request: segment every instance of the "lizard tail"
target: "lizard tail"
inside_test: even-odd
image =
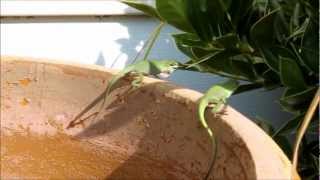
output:
[[[210,161],[209,168],[207,173],[205,177],[204,176],[204,180],[208,180],[209,177],[213,169],[215,162],[217,154],[217,149],[216,140],[214,136],[209,137],[211,138],[212,148],[212,159]]]
[[[111,91],[112,87],[114,83],[115,82],[111,80],[108,85],[106,90],[103,92],[103,96],[101,97],[103,101],[102,102],[102,103],[99,109],[96,117],[98,117],[103,109],[104,106],[106,101],[107,101],[108,98]]]
[[[101,99],[102,98],[106,97],[105,96],[106,91],[103,92],[97,97],[84,109],[71,121],[67,127],[67,129],[71,128],[77,125],[78,124],[80,123],[78,122],[79,123],[75,122],[80,118],[87,112],[95,106]]]
[[[205,119],[205,111],[208,104],[209,103],[205,100],[204,99],[200,100],[200,101],[198,109],[198,115],[201,123],[204,128],[206,128],[206,129],[211,131],[208,127],[208,125]]]
[[[213,154],[212,155],[212,159],[210,161],[209,168],[205,177],[204,176],[204,180],[207,180],[209,177],[213,168],[215,162],[217,151],[216,141],[214,136],[213,135],[212,129],[210,128],[209,127],[205,119],[205,111],[208,104],[208,102],[204,100],[200,101],[198,109],[198,114],[200,121],[202,124],[204,128],[206,128],[207,131],[210,137],[212,145],[212,150]]]
[[[102,110],[106,101],[107,97],[111,89],[109,84],[106,89],[97,97],[88,105],[71,121],[67,127],[67,129],[71,128],[84,121],[75,122],[79,119],[86,113],[102,100],[103,100],[102,105],[101,105],[99,110],[95,115],[95,117],[99,117],[98,116]]]

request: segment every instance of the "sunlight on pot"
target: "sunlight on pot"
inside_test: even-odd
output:
[[[197,101],[202,95],[198,92],[173,85],[167,82],[150,78],[145,78],[143,87],[135,90],[130,89],[129,80],[123,80],[108,100],[105,107],[99,117],[91,116],[99,109],[99,105],[85,115],[88,119],[74,128],[65,129],[73,117],[103,91],[114,72],[97,66],[77,65],[39,59],[12,57],[1,57],[1,177],[5,179],[10,178],[55,178],[68,179],[72,178],[143,179],[202,179],[208,167],[212,149],[206,131],[202,128],[196,115]],[[218,142],[218,148],[217,161],[211,176],[217,179],[290,179],[290,162],[277,145],[259,128],[252,122],[231,107],[226,107],[222,114],[215,116],[207,111],[207,118],[211,127],[215,129]]]

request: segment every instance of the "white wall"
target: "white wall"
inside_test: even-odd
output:
[[[32,18],[5,18],[1,20],[1,55],[14,55],[34,57],[40,57],[56,59],[62,59],[66,61],[72,61],[85,64],[95,64],[119,69],[130,63],[137,52],[141,47],[149,34],[158,23],[149,18],[140,16],[111,16],[98,18],[92,17],[70,17],[50,18],[46,17]],[[275,102],[280,95],[281,91],[266,92],[263,90],[258,90],[246,94],[234,96],[229,103],[239,111],[253,119],[258,116],[268,120],[271,120],[273,124],[278,125],[288,119],[289,115],[281,111],[279,105]],[[163,30],[150,55],[150,58],[163,59],[169,58],[178,60],[182,62],[188,59],[176,49],[170,34],[177,32],[174,28],[166,26]],[[178,71],[169,79],[177,84],[203,92],[213,84],[222,79],[216,76],[192,72],[186,72]]]

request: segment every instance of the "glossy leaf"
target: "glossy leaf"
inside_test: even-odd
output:
[[[274,24],[275,20],[277,16],[278,10],[276,10],[262,18],[253,25],[250,31],[250,37],[252,41],[253,41],[255,45],[260,51],[265,60],[266,64],[268,64],[271,69],[277,72],[278,72],[278,64],[279,64],[277,55],[273,53],[270,49],[270,47],[274,46],[275,39],[276,33],[275,35]]]
[[[229,11],[233,24],[237,26],[240,20],[247,14],[249,10],[252,6],[254,1],[252,0],[233,0],[230,6],[230,10]],[[242,24],[239,24],[239,26],[242,26]]]
[[[214,31],[211,27],[210,23],[210,19],[208,17],[208,10],[206,7],[207,0],[187,0],[186,3],[186,9],[187,17],[193,28],[200,39],[206,42],[210,42],[212,39],[214,35]]]
[[[286,86],[295,89],[305,89],[307,86],[305,82],[304,78],[299,66],[298,65],[294,60],[287,58],[280,58],[280,72],[281,82]]]
[[[273,52],[271,47],[264,47],[264,46],[259,48],[261,53],[264,58],[265,62],[269,67],[269,68],[278,73],[279,71],[279,59],[278,55]]]
[[[264,87],[268,90],[272,90],[272,89],[280,87],[281,85],[280,79],[278,74],[272,70],[270,69],[266,70],[262,75],[262,76],[264,79]]]
[[[313,122],[312,120],[311,122],[306,133],[310,135],[310,134],[313,135],[318,135],[319,133],[319,127],[320,125],[318,119],[319,121],[319,117],[315,118],[314,118]]]
[[[225,23],[226,17],[230,15],[226,14],[228,13],[228,10],[230,7],[232,0],[206,0],[207,2],[207,11],[206,9],[208,16],[205,18],[209,19],[211,26],[212,30],[215,31],[218,27],[219,24]],[[225,34],[225,32],[222,32],[222,34]]]
[[[187,56],[191,58],[191,59],[195,58],[192,52],[192,47],[189,46],[185,44],[185,39],[184,41],[183,35],[179,35],[180,34],[176,35],[173,35],[173,37],[175,41],[176,47],[183,53]]]
[[[186,0],[156,0],[156,8],[161,17],[168,23],[173,26],[183,31],[188,32],[194,32],[194,31],[186,16]]]
[[[199,37],[194,34],[188,33],[182,33],[180,34],[174,34],[172,35],[175,40],[175,42],[178,42],[181,46],[188,47],[195,47],[206,50],[213,50],[213,51],[217,50],[221,50],[221,48],[212,46],[212,45],[199,39]]]
[[[282,101],[284,101],[288,104],[294,105],[298,104],[302,104],[303,103],[308,102],[312,99],[316,92],[317,88],[315,87],[311,87],[307,89],[302,91],[298,89],[290,89],[290,88],[285,91],[283,96],[279,99]]]
[[[286,136],[280,135],[274,138],[275,141],[281,148],[288,157],[291,157],[292,155],[292,146],[290,142]]]
[[[293,13],[290,20],[290,28],[291,30],[295,29],[295,27],[299,26],[299,17],[301,9],[300,3],[298,1],[296,4],[295,2],[295,7],[293,11]]]
[[[253,67],[249,64],[243,61],[241,61],[233,59],[233,57],[234,57],[239,54],[239,53],[232,51],[222,51],[217,54],[213,57],[204,62],[201,63],[194,66],[195,67],[191,70],[199,70],[202,72],[208,72],[218,74],[221,76],[230,77],[232,77],[236,79],[243,80],[255,79],[256,78],[254,72]],[[193,63],[197,62],[197,60],[192,60]]]
[[[240,85],[237,89],[233,94],[233,95],[242,93],[247,92],[249,91],[258,89],[263,87],[263,85],[258,83],[253,83],[251,84],[244,84]]]
[[[316,90],[316,87],[311,87],[307,89],[302,91],[298,89],[289,89],[291,88],[286,89],[279,101],[281,105],[284,110],[293,113],[300,113],[305,112],[308,107],[310,102],[314,95]]]
[[[305,63],[309,68],[313,70],[314,73],[319,74],[319,32],[318,34],[319,29],[319,25],[317,25],[314,23],[309,23],[309,24],[306,30],[305,34],[303,38],[301,50],[302,52],[302,56]]]
[[[310,22],[310,19],[308,18],[306,18],[303,24],[292,32],[292,33],[288,38],[288,39],[292,38],[296,38],[304,34]]]
[[[256,22],[252,27],[250,31],[251,39],[255,42],[258,47],[269,47],[273,45],[274,43],[275,38],[274,23],[276,17],[278,12],[278,10],[276,10],[263,17]]]
[[[303,119],[304,115],[305,114],[300,114],[294,117],[294,118],[290,120],[285,122],[272,136],[273,137],[275,137],[281,135],[285,135],[290,134],[295,131],[297,130]]]
[[[121,2],[127,4],[127,5],[143,12],[148,15],[152,17],[154,17],[160,20],[162,20],[160,16],[155,8],[147,4],[145,4],[141,2],[134,0],[121,0]]]
[[[230,50],[235,49],[237,49],[240,45],[240,40],[236,34],[232,34],[230,33],[225,35],[224,35],[215,39],[211,42],[214,46],[219,47]]]
[[[286,47],[278,45],[276,45],[271,47],[270,46],[270,50],[274,53],[272,54],[277,54],[278,58],[280,57],[289,58],[294,60],[297,61],[296,58],[296,57],[292,51],[292,50]]]

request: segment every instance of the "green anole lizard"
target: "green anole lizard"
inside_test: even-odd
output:
[[[198,111],[198,116],[202,125],[207,131],[209,135],[212,142],[213,149],[213,153],[212,158],[209,165],[209,169],[204,179],[208,179],[209,176],[213,168],[216,157],[217,148],[216,143],[216,141],[211,128],[209,128],[205,118],[205,111],[207,107],[212,107],[212,110],[211,110],[214,114],[220,112],[224,106],[226,102],[226,101],[239,86],[239,85],[238,81],[230,79],[228,81],[214,85],[206,92],[200,100],[199,102]]]
[[[143,79],[144,74],[145,75],[150,75],[157,76],[161,78],[167,78],[171,73],[177,69],[180,65],[177,61],[171,60],[166,60],[158,61],[152,60],[148,61],[146,60],[142,60],[144,61],[139,61],[135,63],[128,66],[114,76],[112,78],[109,82],[105,90],[96,98],[71,121],[67,127],[67,129],[73,127],[78,124],[82,122],[75,122],[82,116],[91,109],[98,103],[102,100],[103,100],[99,113],[104,105],[107,97],[111,93],[113,89],[115,84],[122,78],[128,74],[130,74],[134,75],[135,79],[131,83],[134,88],[135,88],[139,87]]]

